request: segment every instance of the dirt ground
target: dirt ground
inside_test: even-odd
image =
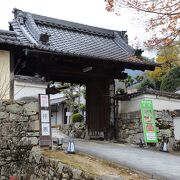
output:
[[[63,151],[49,150],[43,150],[43,154],[50,158],[56,159],[63,163],[71,166],[86,172],[87,173],[94,176],[102,176],[107,175],[120,176],[124,178],[126,180],[146,180],[150,179],[146,177],[141,174],[138,173],[130,170],[126,168],[118,166],[117,164],[111,163],[108,161],[101,160],[96,158],[95,157],[83,154],[75,153],[77,154],[67,154]]]

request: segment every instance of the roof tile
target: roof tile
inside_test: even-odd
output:
[[[135,63],[138,65],[144,65],[155,66],[155,63],[142,60],[134,57],[135,50],[127,44],[127,38],[124,31],[123,32],[119,32],[80,24],[51,18],[29,13],[16,9],[14,10],[15,18],[10,24],[12,28],[16,32],[11,38],[10,34],[5,37],[0,33],[0,44],[4,41],[9,44],[18,44],[43,50],[48,51],[56,52],[61,54],[77,56],[104,60],[108,61],[130,63],[128,64]],[[38,37],[45,32],[47,32],[49,40],[47,44],[43,44]],[[17,16],[20,12],[24,19],[24,25],[21,20],[19,23]]]

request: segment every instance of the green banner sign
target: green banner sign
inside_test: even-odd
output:
[[[154,112],[153,107],[152,101],[150,100],[142,100],[140,104],[141,114],[142,121],[143,125],[144,137],[145,142],[150,143],[154,143],[158,142],[157,135],[155,120]]]

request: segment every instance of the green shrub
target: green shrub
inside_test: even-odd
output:
[[[82,122],[84,118],[80,113],[76,113],[72,115],[72,122],[74,123],[78,122]]]
[[[142,90],[147,88],[148,89],[155,89],[155,82],[151,81],[153,80],[147,79],[143,81],[142,81],[138,89],[138,90]]]
[[[171,70],[169,72],[164,78],[162,81],[160,89],[163,91],[172,92],[174,92],[179,86],[180,88],[180,66],[179,66],[175,68],[174,68]]]
[[[85,111],[86,109],[86,105],[85,104],[81,104],[80,107],[80,108],[81,111]]]

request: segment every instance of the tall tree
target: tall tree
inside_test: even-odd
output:
[[[160,49],[158,52],[156,60],[157,64],[159,64],[159,67],[156,67],[154,71],[148,71],[147,73],[149,78],[153,79],[154,81],[160,85],[162,80],[167,73],[173,68],[180,65],[179,54],[180,56],[180,49],[178,45],[174,46],[169,46],[161,48]]]
[[[149,41],[147,41],[147,44],[152,46],[157,45],[167,45],[171,44],[176,40],[180,41],[179,40],[180,36],[180,0],[105,0],[106,4],[106,7],[107,11],[111,11],[111,12],[115,11],[119,11],[121,7],[125,7],[132,8],[140,12],[150,13],[151,14],[146,30],[149,31],[153,31],[157,30]],[[156,32],[158,31],[159,33]]]
[[[81,105],[80,101],[81,95],[82,97],[85,90],[85,87],[80,85],[74,84],[65,83],[64,86],[68,86],[70,87],[63,90],[62,91],[62,92],[65,96],[67,98],[66,103],[70,111],[72,112],[76,111],[80,111],[80,107]]]
[[[162,81],[161,86],[161,90],[164,91],[173,92],[178,88],[180,87],[180,66],[179,66],[177,67],[176,67],[169,71],[169,72],[164,78]]]

